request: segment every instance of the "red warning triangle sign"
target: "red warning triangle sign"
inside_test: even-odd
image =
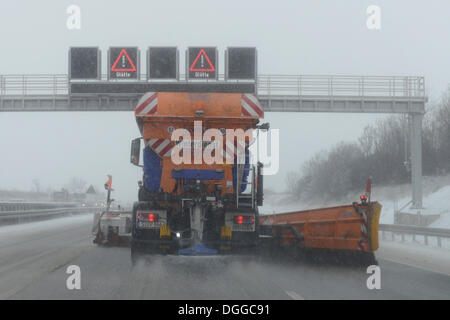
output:
[[[136,71],[136,68],[125,49],[122,49],[111,69],[111,71],[127,71],[129,72]]]
[[[196,58],[191,65],[189,70],[192,71],[206,71],[211,72],[215,71],[215,69],[204,49],[201,49],[198,54]]]

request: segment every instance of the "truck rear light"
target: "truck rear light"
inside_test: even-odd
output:
[[[137,220],[140,221],[157,222],[158,222],[159,218],[159,215],[155,213],[141,213],[137,215]]]
[[[234,223],[237,224],[253,224],[255,222],[255,218],[252,216],[234,216]]]
[[[367,195],[362,195],[360,196],[361,202],[362,204],[366,204],[368,199]]]

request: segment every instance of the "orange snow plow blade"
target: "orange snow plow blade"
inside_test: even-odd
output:
[[[324,208],[260,216],[260,223],[263,228],[269,231],[269,235],[278,240],[278,245],[285,247],[293,245],[308,249],[326,249],[348,251],[358,251],[372,253],[378,249],[378,233],[379,219],[382,206],[377,202],[372,202],[369,204],[359,204],[355,202],[351,205]]]

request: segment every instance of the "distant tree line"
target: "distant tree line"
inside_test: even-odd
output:
[[[407,116],[403,115],[396,115],[367,126],[356,142],[342,142],[327,151],[319,152],[304,164],[299,172],[292,172],[288,175],[287,182],[288,188],[301,199],[312,199],[325,196],[332,199],[338,199],[346,195],[350,192],[360,190],[364,187],[366,179],[371,175],[376,185],[388,185],[405,183],[410,181],[410,169],[409,158],[410,152]],[[422,148],[423,158],[423,175],[440,175],[450,173],[450,89],[442,96],[441,101],[428,109],[423,122]]]

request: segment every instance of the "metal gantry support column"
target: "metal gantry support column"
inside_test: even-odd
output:
[[[423,208],[422,171],[422,126],[423,114],[419,113],[409,113],[409,129],[411,157],[411,171],[412,193],[412,208],[417,209],[421,209]]]

